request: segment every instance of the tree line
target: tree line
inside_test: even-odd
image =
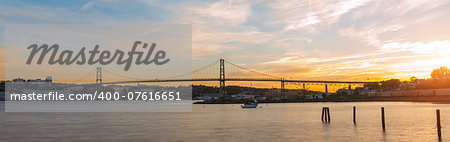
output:
[[[409,80],[401,81],[399,79],[395,79],[385,80],[380,82],[374,83],[367,83],[363,86],[369,88],[367,89],[376,90],[396,90],[400,89],[402,90],[423,89],[433,89],[446,88],[450,88],[450,72],[448,67],[444,66],[441,67],[433,70],[430,75],[431,77],[432,78],[420,79],[414,76],[410,77]]]

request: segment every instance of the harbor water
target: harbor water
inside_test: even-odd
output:
[[[438,141],[436,126],[436,109],[441,109],[442,141],[450,140],[450,104],[417,103],[407,102],[348,102],[338,103],[330,102],[328,103],[291,103],[261,104],[255,109],[242,109],[239,104],[193,104],[193,112],[183,113],[67,113],[24,113],[0,112],[0,141],[110,141],[114,142],[129,141],[240,141]],[[331,123],[322,123],[321,119],[322,107],[330,107]],[[383,133],[380,107],[385,107],[386,131]],[[357,108],[357,124],[353,124],[353,105]]]

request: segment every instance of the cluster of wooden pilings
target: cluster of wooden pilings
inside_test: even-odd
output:
[[[322,112],[322,117],[321,118],[322,122],[329,123],[331,119],[330,118],[330,112],[328,107],[323,107]]]
[[[331,118],[330,117],[330,111],[329,107],[323,107],[322,110],[322,115],[321,119],[323,123],[330,123]],[[436,109],[437,128],[437,132],[439,140],[441,139],[441,129],[440,114],[440,110],[438,109]],[[385,130],[385,111],[384,107],[381,107],[381,120],[383,132],[385,132],[386,128]],[[356,120],[356,106],[353,106],[353,122],[356,126],[357,121]]]

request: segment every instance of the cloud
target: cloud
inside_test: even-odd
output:
[[[241,0],[234,1],[228,0],[223,0],[218,2],[210,3],[201,3],[197,6],[194,6],[187,8],[189,12],[191,12],[192,16],[196,17],[194,22],[202,24],[209,24],[232,25],[237,25],[246,22],[247,18],[251,15],[251,4],[249,1]]]
[[[370,0],[347,0],[349,1],[345,1],[341,2],[338,4],[339,6],[335,8],[333,12],[330,16],[339,16],[346,13],[355,8],[365,5]]]
[[[298,59],[298,57],[286,57],[282,58],[278,60],[274,61],[270,61],[261,63],[261,65],[270,64],[271,64],[286,63],[292,61],[294,59]]]
[[[435,41],[428,43],[407,43],[409,42],[401,43],[386,44],[382,49],[387,50],[377,53],[368,53],[356,56],[357,55],[351,55],[339,57],[330,57],[320,58],[310,57],[288,56],[290,54],[286,54],[285,57],[280,57],[276,59],[264,62],[259,66],[265,66],[265,70],[271,70],[271,72],[279,72],[286,71],[287,68],[298,69],[300,70],[296,73],[295,71],[288,71],[291,72],[283,77],[301,78],[304,79],[314,79],[318,77],[322,79],[333,79],[338,78],[341,80],[366,80],[366,78],[377,79],[402,78],[406,79],[414,75],[421,78],[429,77],[430,70],[446,64],[448,67],[450,43],[449,41]],[[309,70],[301,70],[305,68],[309,68]],[[424,50],[428,50],[425,52],[421,52]]]
[[[376,26],[374,25],[370,26],[366,26],[365,28],[358,30],[353,27],[353,26],[339,30],[338,32],[340,36],[342,36],[356,39],[361,40],[369,44],[370,45],[379,45],[381,41],[378,36],[387,32],[394,32],[399,30],[405,27],[405,26],[398,24],[395,25],[381,26],[380,25]]]
[[[225,51],[234,50],[238,50],[238,48],[234,46],[230,46],[217,44],[207,43],[193,43],[192,46],[192,57],[195,59],[206,59],[205,57],[213,56],[216,57]]]
[[[126,2],[120,1],[115,2],[95,0],[85,3],[81,2],[77,5],[84,5],[79,11],[72,11],[73,7],[31,6],[16,7],[4,5],[0,5],[0,18],[6,23],[12,21],[20,23],[24,21],[37,20],[47,22],[56,19],[56,23],[117,23],[121,21],[192,24],[193,29],[192,40],[194,58],[204,60],[215,60],[222,57],[235,59],[237,63],[245,64],[253,68],[267,72],[289,72],[296,79],[324,77],[359,78],[363,79],[401,76],[402,71],[407,75],[416,74],[421,75],[428,74],[430,70],[436,66],[448,65],[450,31],[448,27],[450,20],[448,16],[450,3],[446,1],[408,0],[398,0],[394,1],[386,0],[375,1],[371,0],[287,0],[265,1],[225,0],[203,1],[199,0],[171,2],[154,0],[150,1],[136,1],[143,6],[147,5],[150,9],[157,6],[165,11],[147,11],[162,15],[163,19],[153,19],[147,14],[137,13],[124,7],[119,16],[110,12],[118,9],[100,9],[94,13],[88,15],[82,10],[89,10],[94,4],[109,7],[120,7]],[[130,17],[139,17],[131,20]]]
[[[317,20],[317,16],[309,16],[304,19],[300,19],[302,20],[297,22],[293,22],[293,23],[288,25],[284,30],[293,30],[305,27],[309,25],[313,25],[317,24],[322,21],[318,19]]]
[[[246,48],[244,45],[251,45],[260,44],[271,41],[274,38],[272,34],[261,32],[256,29],[248,27],[242,27],[242,30],[236,30],[238,31],[222,29],[214,27],[202,25],[194,25],[193,28],[192,40],[193,48],[193,56],[197,58],[201,58],[203,56],[214,56],[219,55],[226,52],[234,50],[242,50]]]
[[[352,10],[365,5],[371,1],[367,0],[351,0],[337,1],[333,0],[317,1],[308,1],[286,0],[279,0],[269,4],[269,6],[272,10],[276,11],[272,16],[276,17],[274,23],[281,23],[286,24],[284,30],[298,30],[315,31],[318,26],[322,23],[325,25],[328,25],[336,23],[342,15],[348,13]]]
[[[82,10],[86,10],[94,5],[94,1],[90,1],[88,2],[80,8]]]
[[[387,52],[388,52],[411,51],[415,53],[421,54],[425,54],[444,55],[449,56],[450,54],[450,41],[446,40],[441,40],[443,41],[434,41],[426,43],[420,42],[406,42],[402,43],[396,42],[392,42],[384,44],[381,46],[381,50]]]

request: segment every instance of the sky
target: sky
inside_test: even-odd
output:
[[[192,24],[192,57],[193,69],[203,66],[213,61],[223,58],[233,63],[262,72],[291,79],[325,80],[376,81],[394,78],[406,80],[410,77],[429,78],[432,70],[441,66],[450,66],[449,56],[450,52],[450,17],[450,1],[416,0],[273,0],[196,0],[192,1],[170,0],[69,0],[65,1],[51,0],[33,1],[5,0],[0,2],[0,33],[5,30],[5,24],[90,24],[137,23]],[[3,59],[0,67],[5,64]]]

